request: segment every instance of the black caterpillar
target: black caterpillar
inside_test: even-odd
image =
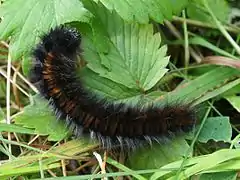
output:
[[[92,137],[96,137],[104,147],[109,147],[109,145],[119,145],[122,147],[134,147],[146,141],[150,143],[153,141],[159,142],[163,137],[168,137],[175,133],[190,130],[194,125],[196,120],[195,111],[188,105],[171,105],[161,108],[153,106],[145,107],[130,107],[125,104],[115,104],[105,99],[100,99],[94,94],[85,88],[81,80],[76,73],[77,68],[76,63],[77,55],[80,50],[81,37],[78,30],[61,26],[53,29],[47,34],[42,37],[41,42],[34,50],[33,54],[34,58],[33,67],[31,71],[31,81],[36,85],[42,96],[44,96],[54,108],[57,118],[64,120],[76,136],[81,136],[83,131],[89,131]]]

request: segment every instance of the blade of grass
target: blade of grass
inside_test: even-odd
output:
[[[36,134],[33,129],[30,129],[23,127],[12,124],[10,124],[0,123],[0,132],[4,131],[7,132],[23,133],[26,134]]]
[[[10,82],[11,76],[11,57],[9,52],[8,54],[7,73],[7,77],[6,94],[6,107],[7,111],[6,116],[6,122],[7,124],[11,124],[11,101],[10,103],[11,99],[11,80]],[[8,145],[9,154],[12,154],[12,151],[11,144]],[[11,141],[11,135],[12,134],[8,133],[8,140]],[[11,156],[9,156],[10,161],[11,160]]]
[[[129,172],[130,171],[134,172],[134,171],[125,166],[110,158],[108,158],[107,160],[107,164],[108,163],[124,171],[125,172]],[[134,173],[130,174],[137,179],[142,180],[147,180],[147,179],[140,175]]]
[[[208,92],[203,96],[196,100],[193,104],[194,105],[196,105],[206,101],[212,98],[222,94],[223,93],[239,84],[240,84],[240,79],[235,79],[237,80],[234,80],[226,84],[219,88],[217,88],[217,89],[210,92]]]
[[[194,37],[189,39],[189,43],[191,44],[200,45],[209,49],[215,52],[220,54],[221,55],[229,57],[233,59],[236,59],[237,61],[238,58],[224,50],[223,50],[215,45],[209,42],[205,39],[202,37],[195,35]]]
[[[190,55],[189,50],[189,43],[188,39],[189,39],[188,35],[187,24],[185,20],[183,23],[184,37],[184,42],[185,58],[185,66],[183,67],[187,68],[189,64]],[[186,13],[184,9],[182,12],[183,19],[184,18],[186,20]]]
[[[193,141],[192,141],[190,146],[189,148],[186,152],[185,156],[181,165],[174,179],[178,180],[180,176],[181,172],[182,171],[184,167],[184,163],[186,163],[187,157],[188,159],[190,153],[193,149],[194,145],[196,142],[206,121],[211,109],[211,107],[209,107],[205,114],[205,115],[196,134],[194,137]]]

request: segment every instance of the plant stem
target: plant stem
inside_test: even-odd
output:
[[[212,24],[206,22],[202,22],[197,20],[189,19],[185,19],[181,17],[175,16],[173,16],[173,20],[174,22],[183,23],[184,21],[189,25],[191,25],[199,27],[214,29],[218,29],[218,27],[217,27]],[[240,30],[240,28],[231,26],[224,26],[225,29],[230,32],[235,34],[239,34]]]
[[[221,32],[229,42],[235,49],[238,54],[240,55],[240,47],[238,45],[232,38],[226,30],[221,23],[214,14],[210,7],[209,6],[208,2],[206,1],[208,0],[202,0],[204,5],[212,17],[217,26]]]
[[[189,155],[193,149],[194,145],[198,138],[205,123],[210,112],[211,108],[212,107],[209,107],[205,114],[205,115],[195,136],[194,137],[193,141],[191,143],[190,147],[188,148],[184,158],[178,171],[177,172],[175,177],[176,177],[177,180],[179,176],[181,171],[183,168],[185,163],[188,158]]]
[[[189,64],[190,53],[189,52],[189,42],[188,37],[187,24],[185,20],[183,23],[184,35],[184,46],[185,54],[184,52],[185,56],[185,66],[183,67],[187,68]],[[186,14],[184,9],[182,12],[183,19],[184,18],[186,20]]]
[[[6,93],[6,107],[7,113],[6,111],[7,115],[6,122],[7,124],[11,124],[11,103],[10,105],[11,99],[11,80],[10,82],[11,76],[11,60],[10,51],[8,54],[7,74],[7,78]],[[8,147],[9,149],[9,153],[12,154],[11,144],[7,145],[10,147]],[[9,131],[8,134],[8,140],[11,141],[11,135]],[[10,155],[9,157],[10,161],[12,157]]]

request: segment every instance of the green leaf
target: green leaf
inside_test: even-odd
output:
[[[211,95],[207,97],[203,96],[208,93],[212,92],[222,86],[233,82],[238,80],[237,77],[239,74],[239,70],[237,69],[226,67],[218,67],[200,76],[193,80],[179,86],[173,91],[168,93],[163,96],[162,96],[157,100],[163,99],[167,99],[168,103],[180,102],[178,101],[183,102],[190,103],[194,102],[194,106],[202,102],[202,98],[204,98],[204,102],[205,101],[216,96]],[[229,88],[224,89],[227,91],[228,89]],[[217,92],[215,95],[219,95]]]
[[[221,95],[224,97],[226,97],[234,95],[240,92],[240,84],[230,89]]]
[[[134,90],[130,89],[125,86],[114,82],[106,78],[101,77],[99,76],[95,73],[87,68],[84,69],[82,69],[80,73],[79,71],[79,75],[81,76],[85,86],[90,89],[97,94],[102,95],[110,99],[115,100],[115,101],[120,100],[124,101],[124,100],[133,98],[134,97],[139,96],[142,94],[136,90]]]
[[[107,162],[108,163],[123,171],[127,172],[131,171],[134,172],[134,171],[130,169],[122,164],[121,164],[118,162],[108,157]],[[136,174],[132,173],[132,176],[139,180],[146,180],[143,176]]]
[[[240,150],[238,149],[224,149],[215,152],[211,154],[203,155],[195,157],[189,158],[183,165],[183,170],[180,174],[179,176],[174,176],[168,179],[168,180],[181,179],[186,179],[192,175],[208,173],[220,172],[231,171],[238,171],[240,162],[239,160],[239,156]],[[176,171],[178,171],[182,164],[183,160],[179,160],[181,161],[174,162],[166,165],[158,169],[160,170],[151,176],[150,180],[156,180],[163,176],[173,172],[176,174]]]
[[[10,52],[14,61],[21,56],[30,53],[34,44],[38,41],[38,37],[51,28],[64,23],[75,21],[80,21],[87,22],[92,15],[83,7],[82,3],[78,0],[73,0],[69,1],[61,0],[8,0],[3,3],[0,7],[0,17],[4,17],[0,25],[0,39],[6,39],[11,36],[10,48]]]
[[[180,0],[182,1],[176,0],[170,0],[172,8],[173,8],[173,14],[177,15],[189,4],[189,0]]]
[[[188,4],[188,0],[181,0],[183,1],[175,0],[160,0],[162,1],[156,0],[141,0],[143,1],[135,0],[123,0],[119,1],[115,0],[92,0],[96,2],[101,2],[107,9],[112,10],[110,11],[115,10],[124,20],[129,21],[136,21],[142,23],[148,23],[150,18],[156,21],[161,23],[166,19],[171,19],[173,15],[173,14],[177,14]]]
[[[239,155],[239,150],[233,149],[222,149],[224,150],[217,151],[213,153],[206,156],[199,156],[204,158],[193,166],[187,168],[183,171],[177,176],[173,176],[167,180],[169,180],[182,179],[186,179],[191,176],[199,173],[210,172],[219,172],[219,170],[226,171],[233,170],[236,168],[236,164],[237,165],[239,169],[239,159],[238,161]],[[223,167],[224,167],[224,169],[220,169]]]
[[[187,12],[189,17],[192,19],[210,23],[214,23],[213,22],[212,18],[209,13],[207,13],[206,9],[205,9],[201,0],[192,0],[192,1],[187,8]],[[208,0],[209,5],[212,10],[217,18],[221,21],[225,23],[227,23],[228,18],[230,11],[229,5],[228,4],[226,0]]]
[[[199,180],[236,180],[237,176],[237,173],[235,172],[219,172],[221,173],[216,173],[204,174],[200,176]]]
[[[209,141],[210,140],[218,141],[231,142],[232,132],[231,123],[230,125],[229,117],[212,117],[207,119],[199,135],[198,140],[199,141],[205,143]]]
[[[195,37],[189,39],[189,43],[191,44],[198,45],[205,47],[221,55],[229,57],[237,60],[238,58],[227,52],[228,51],[223,50],[215,45],[209,42],[205,39],[199,36],[195,36]]]
[[[3,132],[1,131],[10,132],[20,133],[27,134],[36,134],[34,131],[34,130],[26,128],[12,124],[10,124],[0,123],[0,131]]]
[[[8,179],[5,177],[21,175],[39,172],[41,168],[44,170],[57,168],[61,166],[61,163],[59,163],[59,160],[64,159],[70,159],[68,158],[77,154],[80,159],[86,158],[86,152],[93,149],[96,145],[91,144],[81,139],[82,140],[75,140],[69,141],[56,147],[52,148],[46,152],[42,151],[41,153],[32,155],[25,155],[21,157],[14,158],[14,159],[1,164],[0,169],[0,178],[3,179]],[[41,161],[42,165],[42,167],[40,167],[40,165],[39,161]]]
[[[32,63],[31,65],[32,59],[30,56],[23,56],[21,63],[22,70],[24,75],[27,76],[29,76],[30,71],[31,67]]]
[[[223,93],[227,92],[227,91],[232,89],[240,84],[240,79],[235,77],[231,80],[229,80],[229,82],[224,84],[217,88],[206,93],[196,101],[195,100],[194,104],[199,104],[209,99],[216,97],[221,97]]]
[[[128,163],[130,168],[133,169],[149,169],[158,168],[164,165],[169,163],[180,159],[184,156],[185,156],[186,151],[189,147],[189,146],[185,140],[185,139],[181,137],[182,138],[175,138],[161,144],[155,144],[150,148],[152,149],[146,148],[144,148],[136,151],[129,157],[129,161]]]
[[[239,112],[240,112],[240,97],[236,95],[231,95],[233,96],[225,96],[225,99],[228,100],[229,103]]]
[[[83,55],[85,60],[88,61],[88,68],[97,73],[101,76],[132,89],[137,89],[142,92],[151,89],[162,77],[167,71],[166,67],[169,61],[169,57],[166,57],[167,46],[160,47],[161,39],[159,32],[154,34],[152,25],[142,25],[135,23],[130,24],[125,22],[114,12],[110,13],[104,7],[100,7],[93,3],[84,3],[88,9],[90,9],[95,16],[93,20],[92,29],[93,27],[93,33],[87,31],[87,36],[83,40],[82,48],[84,49]],[[98,44],[102,44],[102,41],[109,42],[103,46],[99,47]],[[102,39],[100,35],[96,36],[94,32],[98,32],[102,35]],[[100,26],[103,32],[99,32],[99,26]]]
[[[56,118],[53,114],[50,107],[48,105],[47,101],[38,96],[34,96],[34,102],[30,105],[29,105],[24,108],[24,112],[16,117],[15,120],[16,124],[22,124],[24,127],[31,128],[35,129],[35,133],[42,135],[49,135],[47,140],[53,141],[57,141],[61,140],[67,136],[68,132],[66,128],[63,124],[56,120]]]

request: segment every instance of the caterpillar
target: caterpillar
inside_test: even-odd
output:
[[[41,42],[33,49],[33,63],[30,80],[35,84],[41,95],[49,101],[49,103],[54,109],[57,118],[63,120],[72,131],[75,136],[79,137],[85,133],[89,133],[91,137],[96,138],[103,147],[111,148],[116,146],[125,147],[135,147],[145,142],[152,143],[152,141],[160,142],[162,138],[171,136],[179,132],[188,131],[193,127],[196,121],[196,115],[194,109],[187,104],[167,105],[163,107],[158,107],[153,105],[145,107],[131,107],[124,103],[120,103],[116,104],[105,98],[100,98],[85,87],[80,77],[78,77],[76,72],[77,68],[76,64],[78,52],[85,51],[81,49],[81,35],[76,29],[63,26],[58,26],[41,37]]]

